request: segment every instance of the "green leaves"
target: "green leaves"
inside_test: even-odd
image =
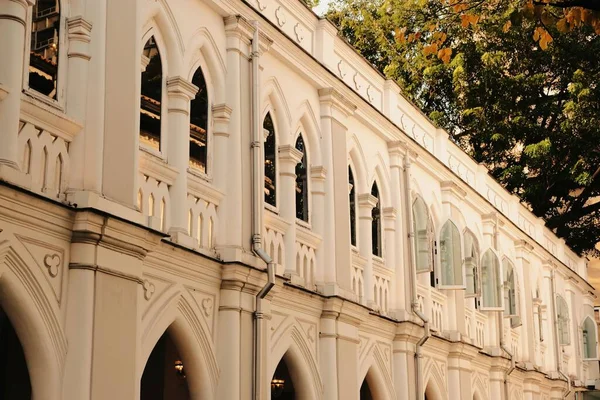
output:
[[[396,80],[408,97],[415,101],[434,122],[448,131],[458,143],[478,161],[487,165],[493,175],[511,191],[517,194],[576,250],[580,252],[593,251],[600,225],[600,206],[589,208],[590,200],[600,196],[600,173],[594,174],[600,163],[600,39],[592,26],[581,22],[577,28],[563,32],[555,22],[540,30],[539,21],[549,18],[542,9],[524,9],[524,0],[486,0],[477,12],[478,20],[457,18],[441,0],[337,0],[333,11],[328,16],[341,27],[342,34],[372,63],[390,78]],[[573,22],[585,18],[576,13],[571,16]]]

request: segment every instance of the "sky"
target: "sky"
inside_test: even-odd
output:
[[[331,0],[320,0],[320,2],[318,6],[314,8],[313,7],[313,11],[319,15],[323,15],[327,10],[329,4]]]

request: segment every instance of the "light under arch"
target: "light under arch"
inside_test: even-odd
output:
[[[300,329],[293,322],[282,332],[271,351],[270,362],[268,368],[268,374],[269,380],[273,376],[281,359],[284,359],[289,369],[290,374],[296,388],[297,400],[318,400],[323,398],[323,385],[318,371],[318,367],[314,359],[312,351]]]
[[[175,344],[182,358],[186,372],[189,377],[188,382],[190,397],[194,399],[212,399],[216,390],[219,376],[218,367],[214,346],[209,333],[207,325],[194,316],[202,315],[202,311],[194,306],[195,301],[178,286],[161,295],[165,300],[154,305],[147,312],[143,320],[142,349],[142,356],[138,371],[138,378],[141,379],[146,363],[156,344],[166,330]]]

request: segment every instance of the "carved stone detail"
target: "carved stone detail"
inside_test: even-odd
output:
[[[148,280],[143,280],[144,297],[146,300],[150,300],[155,292],[156,289],[154,284]]]
[[[344,65],[343,60],[340,60],[337,65],[339,76],[343,79],[346,75],[347,74],[346,69]]]
[[[304,40],[305,36],[304,28],[299,24],[301,23],[297,23],[294,27],[294,31],[298,42],[302,42]]]
[[[285,14],[282,9],[280,5],[276,10],[275,13],[275,15],[277,19],[278,25],[281,27],[283,27],[287,21],[286,20]]]
[[[203,311],[206,317],[210,317],[212,315],[213,309],[213,299],[211,298],[204,298],[201,303]]]
[[[44,264],[48,270],[49,273],[51,277],[55,278],[58,274],[59,269],[61,260],[60,256],[57,254],[47,254],[44,258]]]

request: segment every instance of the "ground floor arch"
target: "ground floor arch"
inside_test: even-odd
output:
[[[31,386],[28,369],[22,346],[10,320],[4,311],[0,306],[0,398],[6,400],[26,400],[31,399]]]

